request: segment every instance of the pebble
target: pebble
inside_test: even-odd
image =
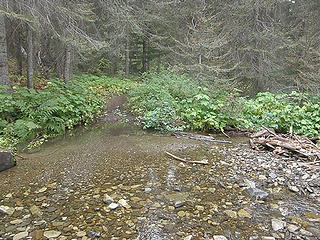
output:
[[[84,231],[80,231],[76,233],[77,238],[78,237],[82,237],[86,236],[86,232]]]
[[[295,186],[290,185],[289,187],[288,187],[290,191],[298,193],[300,191],[299,188],[298,188]]]
[[[21,219],[18,219],[10,221],[10,224],[14,225],[21,224],[23,221]]]
[[[264,236],[260,239],[263,240],[276,240],[276,238],[271,236]]]
[[[46,231],[44,232],[44,236],[47,238],[56,238],[60,236],[61,234],[61,232],[60,231],[50,230],[51,231]]]
[[[252,198],[256,199],[257,200],[262,200],[266,199],[269,195],[269,193],[258,188],[247,188],[249,189],[245,189],[243,192],[248,195]]]
[[[237,218],[237,212],[230,210],[225,210],[224,213],[230,217],[233,218]]]
[[[299,228],[299,227],[293,224],[288,224],[287,227],[288,231],[293,233],[297,231]]]
[[[114,199],[107,194],[105,194],[103,200],[104,203],[109,203],[114,201]]]
[[[109,209],[114,210],[119,207],[119,204],[113,203],[111,203],[108,207]]]
[[[36,230],[30,233],[30,238],[31,236],[33,240],[40,240],[41,239],[43,235],[43,231],[41,230]]]
[[[147,187],[143,190],[146,192],[151,192],[153,190],[151,188]]]
[[[272,227],[273,230],[276,231],[282,230],[282,229],[286,227],[286,222],[276,219],[272,219],[271,221]]]
[[[197,205],[196,208],[198,211],[204,211],[204,207],[200,205]]]
[[[24,238],[28,236],[28,232],[21,232],[19,233],[15,235],[14,234],[13,240],[19,240]]]
[[[100,232],[95,232],[91,231],[88,233],[88,237],[91,238],[100,238],[101,235]]]
[[[182,207],[184,204],[184,202],[180,201],[178,201],[174,203],[174,207],[177,208]]]
[[[31,211],[32,215],[34,215],[38,216],[38,217],[43,215],[43,214],[39,207],[38,207],[34,205],[30,208],[30,213]]]
[[[221,235],[214,235],[213,238],[213,240],[228,240],[225,236]]]
[[[1,205],[0,208],[0,213],[6,214],[8,215],[12,215],[15,211],[15,209],[7,206]]]
[[[179,211],[177,214],[179,215],[177,216],[183,217],[187,214],[183,211]]]
[[[312,236],[314,235],[310,232],[304,229],[300,229],[300,231],[299,231],[302,235],[307,236]]]
[[[119,205],[127,209],[131,208],[131,207],[127,202],[125,199],[120,199],[118,202]]]
[[[251,214],[246,211],[247,210],[242,209],[238,211],[239,218],[240,217],[246,218],[244,217],[248,218],[251,218],[252,217]]]

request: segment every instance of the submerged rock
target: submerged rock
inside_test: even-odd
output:
[[[61,232],[60,231],[50,230],[51,231],[46,231],[44,232],[44,236],[47,238],[56,238],[60,236],[61,234]]]
[[[114,201],[114,199],[107,194],[105,194],[103,200],[104,203],[109,203]]]
[[[269,193],[265,191],[258,188],[246,188],[248,189],[244,189],[243,192],[244,193],[250,197],[255,199],[258,200],[262,200],[266,199],[269,195]]]
[[[3,171],[13,167],[16,166],[16,162],[13,155],[9,152],[0,152],[0,171]]]
[[[118,202],[118,204],[127,209],[131,208],[131,207],[127,202],[125,199],[120,199]]]
[[[220,235],[216,235],[212,237],[214,238],[212,239],[217,240],[229,240],[224,236]]]
[[[7,206],[2,205],[1,207],[0,205],[0,213],[5,214],[12,215],[15,211],[15,209]]]
[[[101,235],[100,232],[96,232],[90,231],[87,236],[90,238],[100,238]]]
[[[272,227],[273,230],[276,231],[282,230],[282,229],[286,227],[286,222],[276,219],[272,219],[271,221]]]
[[[114,210],[119,207],[119,204],[113,203],[111,203],[108,207],[109,209]]]
[[[14,234],[13,240],[18,240],[28,237],[28,232],[21,232],[19,233],[15,235]]]

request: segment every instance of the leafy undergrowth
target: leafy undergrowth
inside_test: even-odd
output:
[[[66,85],[60,79],[52,79],[48,81],[45,87],[41,90],[28,89],[24,87],[14,86],[14,91],[10,94],[0,90],[0,145],[4,148],[14,148],[17,144],[28,142],[28,147],[31,148],[40,145],[49,137],[64,134],[67,130],[71,130],[76,126],[90,123],[95,116],[99,113],[105,104],[106,100],[106,96],[118,93],[124,93],[134,86],[133,81],[104,77],[98,77],[91,75],[82,75],[74,78]]]
[[[248,100],[243,102],[242,122],[238,124],[248,129],[257,129],[262,125],[273,128],[279,132],[289,132],[291,125],[294,133],[311,137],[320,137],[320,96],[311,96],[305,93],[301,93],[293,92],[289,94],[276,94],[268,92],[263,93],[259,93],[256,98]]]
[[[222,131],[228,127],[233,127],[250,130],[256,130],[260,129],[262,125],[273,128],[277,131],[282,132],[288,132],[292,125],[294,133],[314,137],[320,136],[320,107],[319,103],[320,97],[311,96],[307,94],[293,92],[290,94],[275,94],[267,92],[258,94],[256,98],[248,99],[238,96],[237,92],[218,91],[209,87],[205,87],[199,88],[196,82],[184,75],[178,75],[171,71],[167,71],[160,74],[151,74],[145,76],[143,83],[133,88],[129,92],[130,99],[129,103],[133,113],[139,116],[140,121],[144,128],[151,128],[162,131],[185,130],[210,131]]]
[[[129,104],[134,114],[138,115],[144,128],[152,128],[158,130],[172,131],[173,130],[183,130],[187,129],[201,131],[221,131],[227,126],[234,125],[236,117],[234,114],[235,103],[233,93],[217,92],[209,88],[210,84],[206,87],[199,87],[197,83],[185,75],[179,75],[175,74],[171,71],[166,71],[159,74],[154,74],[146,75],[143,82],[135,88],[129,91]]]
[[[177,74],[170,70],[157,74],[145,74],[140,83],[130,80],[109,77],[105,76],[83,75],[75,77],[66,85],[59,79],[48,79],[43,89],[31,90],[17,86],[13,87],[14,91],[10,94],[0,90],[0,146],[13,148],[19,144],[27,142],[30,149],[41,144],[50,137],[62,134],[76,126],[90,123],[94,117],[100,113],[109,96],[116,94],[129,94],[129,106],[133,114],[137,116],[143,127],[163,131],[186,130],[218,132],[222,131],[228,127],[233,127],[251,130],[258,130],[262,125],[273,128],[280,132],[288,132],[292,126],[294,133],[314,137],[320,137],[320,112],[319,97],[294,92],[290,94],[275,94],[266,92],[258,94],[255,98],[249,99],[239,96],[237,91],[219,91],[208,84],[201,83],[201,88],[196,81],[185,75]]]

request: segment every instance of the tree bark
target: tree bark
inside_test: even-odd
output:
[[[0,85],[6,85],[9,87],[10,87],[10,83],[8,69],[8,64],[7,47],[6,34],[5,19],[4,15],[0,12]]]
[[[65,50],[65,58],[64,75],[64,80],[65,84],[67,84],[70,78],[71,62],[71,51],[69,47],[67,46]]]
[[[129,42],[130,44],[129,39],[129,34],[127,34],[126,39],[125,54],[125,78],[128,78],[129,77],[130,67],[130,53],[129,46],[130,48],[129,44],[130,46]]]
[[[32,30],[28,25],[27,46],[28,46],[27,51],[28,51],[27,56],[27,86],[29,89],[33,88],[33,35]]]
[[[147,43],[145,38],[144,37],[142,44],[143,49],[141,50],[143,51],[142,54],[142,72],[146,72],[147,70]]]

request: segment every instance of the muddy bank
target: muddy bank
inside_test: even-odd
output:
[[[4,214],[0,215],[0,239],[21,239],[27,236],[36,239],[88,239],[96,237],[103,239],[298,239],[319,239],[320,217],[319,187],[317,183],[317,171],[301,167],[289,159],[279,159],[268,153],[259,153],[249,149],[247,137],[235,137],[231,139],[232,144],[208,143],[145,132],[134,126],[120,123],[110,123],[86,129],[79,129],[70,136],[61,137],[51,141],[32,153],[25,153],[26,160],[20,160],[17,167],[0,173],[0,209]],[[209,166],[185,164],[167,157],[165,151],[173,153],[178,156],[197,161],[208,159]]]

